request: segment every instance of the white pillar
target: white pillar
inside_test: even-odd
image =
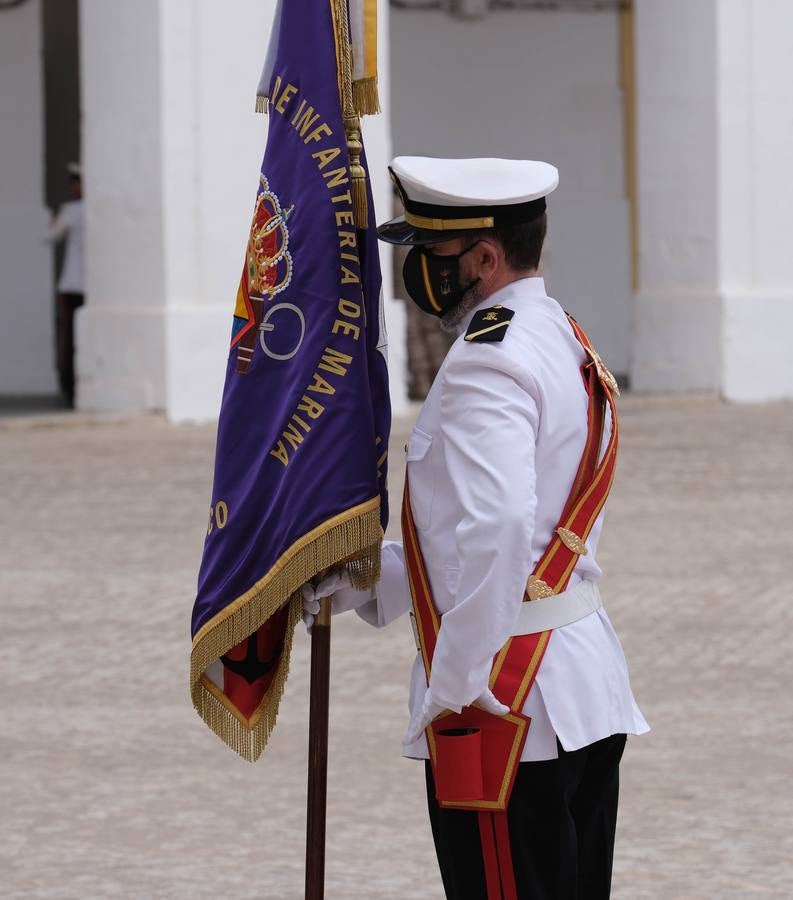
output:
[[[78,398],[80,408],[107,410],[164,409],[172,420],[209,419],[218,413],[234,298],[241,268],[267,123],[253,112],[256,86],[267,41],[274,3],[249,0],[221,6],[208,0],[141,0],[133,5],[119,0],[82,0],[81,36],[87,228],[86,249],[88,302],[81,323]]]
[[[219,409],[228,353],[233,309],[242,266],[266,138],[268,117],[254,113],[256,91],[275,9],[275,0],[248,0],[222,5],[213,0],[161,0],[162,127],[165,281],[167,303],[165,340],[167,416],[173,421],[214,419]]]
[[[635,337],[631,376],[632,386],[639,390],[718,389],[720,376],[720,315],[717,217],[718,211],[716,76],[716,0],[666,0],[662,5],[652,0],[637,0],[635,11],[635,39],[637,114],[637,186],[639,241],[639,283],[634,316]]]
[[[19,7],[3,10],[0,15],[0,120],[2,127],[0,178],[0,358],[0,394],[51,394],[57,392],[53,346],[54,299],[53,294],[53,255],[46,239],[49,217],[44,198],[44,119],[41,50],[40,2],[35,0]]]
[[[163,409],[165,405],[165,381],[163,320],[165,304],[161,150],[160,41],[157,0],[141,0],[133,5],[119,0],[82,0],[80,7],[80,40],[85,208],[86,305],[78,318],[77,402],[80,408],[118,411]]]
[[[717,389],[730,399],[759,400],[793,396],[793,367],[788,363],[787,336],[793,327],[793,232],[789,215],[793,192],[789,171],[793,153],[793,6],[784,0],[668,0],[663,5],[651,0],[636,0],[637,122],[638,126],[639,290],[636,299],[632,384],[639,390]]]
[[[255,94],[274,10],[275,0],[242,0],[224,5],[212,0],[82,0],[81,21],[87,221],[88,302],[81,328],[78,403],[84,409],[137,410],[162,409],[172,421],[207,420],[217,416],[225,371],[234,302],[241,271],[269,118],[253,113]],[[379,198],[383,196],[389,142],[387,125],[378,123],[367,148]]]
[[[390,5],[382,2],[378,6],[378,74],[381,111],[380,115],[363,117],[363,132],[369,173],[372,183],[377,225],[393,217],[392,185],[388,172],[388,165],[392,158],[390,76]],[[393,287],[393,256],[391,244],[379,242],[382,275],[384,308],[388,341],[389,384],[393,416],[406,414],[408,408],[407,379],[406,313],[404,303],[395,298]]]
[[[788,0],[721,0],[719,11],[720,82],[719,87],[719,225],[721,238],[722,326],[722,391],[727,398],[746,402],[793,397],[793,176],[793,4]]]

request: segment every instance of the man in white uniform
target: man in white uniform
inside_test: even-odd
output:
[[[405,204],[405,217],[380,226],[381,239],[413,246],[405,262],[405,283],[413,301],[458,334],[425,401],[406,449],[413,529],[439,624],[431,664],[418,653],[413,670],[410,699],[411,720],[404,744],[405,756],[427,760],[429,725],[440,716],[477,708],[498,717],[509,713],[509,698],[497,696],[493,660],[513,635],[550,635],[521,711],[530,721],[505,812],[493,814],[446,806],[435,783],[439,761],[427,765],[428,811],[447,898],[538,898],[598,900],[609,896],[618,792],[618,767],[627,735],[649,730],[632,694],[623,651],[599,598],[597,552],[603,517],[598,509],[574,554],[561,592],[533,576],[554,538],[578,477],[589,433],[588,408],[592,400],[582,375],[593,361],[560,305],[548,296],[537,271],[546,229],[546,197],[558,184],[558,171],[546,163],[500,160],[444,160],[402,156],[392,162],[391,174]],[[403,544],[385,541],[377,594],[353,591],[344,572],[304,591],[307,620],[318,611],[317,597],[333,595],[333,612],[354,608],[370,624],[385,626],[412,608]],[[591,462],[604,466],[613,423],[609,412]],[[531,577],[546,590],[526,593]],[[600,381],[611,377],[597,357]]]

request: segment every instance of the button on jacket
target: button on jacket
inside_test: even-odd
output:
[[[492,659],[513,632],[528,577],[549,543],[570,492],[587,436],[587,397],[581,372],[586,357],[560,306],[546,294],[542,277],[517,280],[487,298],[477,309],[501,304],[515,312],[502,342],[466,342],[463,334],[476,310],[470,311],[429,392],[407,446],[407,466],[414,519],[434,599],[442,618],[429,684],[435,701],[455,711],[473,701],[487,686]],[[624,654],[604,608],[554,631],[523,712],[533,719],[522,757],[523,761],[556,758],[556,737],[566,750],[575,750],[615,733],[643,733],[649,729],[632,696]],[[410,602],[401,543],[386,541],[376,599],[358,611],[370,623],[383,626],[409,610]],[[569,587],[583,579],[600,580],[597,549],[603,522],[602,512],[587,539],[588,554],[578,559]],[[427,681],[419,654],[413,666],[410,699],[411,709],[422,700]],[[405,749],[405,756],[427,758],[425,737]]]

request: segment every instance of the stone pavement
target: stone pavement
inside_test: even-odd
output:
[[[301,898],[307,725],[308,639],[300,631],[279,726],[260,764],[250,766],[224,747],[193,713],[187,690],[189,616],[209,497],[214,435],[211,427],[170,427],[155,418],[97,424],[61,419],[0,424],[0,641],[0,817],[0,896],[10,898]],[[793,406],[734,407],[706,397],[623,399],[624,449],[601,550],[607,606],[627,649],[635,692],[655,731],[630,743],[625,758],[613,897],[621,900],[793,897],[793,730],[790,572],[793,537]],[[399,758],[412,642],[407,622],[376,633],[352,615],[334,621],[327,894],[329,900],[442,898],[423,806],[421,766]],[[409,423],[399,421],[394,433],[392,486],[398,498],[400,451]]]

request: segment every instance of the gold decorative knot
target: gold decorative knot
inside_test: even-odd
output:
[[[498,314],[495,312],[489,312],[484,316],[484,320],[487,321],[497,321],[498,319]]]
[[[620,396],[619,388],[616,380],[612,374],[605,365],[599,354],[592,347],[585,347],[584,349],[592,361],[592,363],[595,367],[600,381],[608,390],[616,396]]]
[[[582,539],[573,532],[565,528],[559,527],[556,532],[564,545],[573,552],[579,555],[586,556],[588,553],[588,549]]]
[[[531,601],[544,598],[553,595],[553,589],[543,580],[532,574],[529,578],[527,586],[527,593]]]

